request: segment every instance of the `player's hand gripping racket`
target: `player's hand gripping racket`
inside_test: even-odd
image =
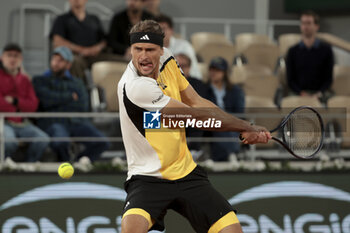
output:
[[[319,113],[314,109],[310,107],[306,106],[302,106],[296,108],[287,115],[276,128],[270,131],[271,133],[280,130],[282,137],[280,138],[272,137],[272,139],[279,143],[290,153],[297,158],[302,159],[310,159],[314,157],[321,149],[323,145],[324,133],[324,127],[322,119]]]

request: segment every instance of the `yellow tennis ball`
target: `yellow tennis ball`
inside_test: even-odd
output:
[[[60,165],[58,169],[58,173],[60,177],[64,179],[68,179],[72,177],[74,173],[74,169],[72,165],[69,163],[64,163]]]

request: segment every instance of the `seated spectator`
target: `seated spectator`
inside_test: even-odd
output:
[[[164,40],[164,47],[169,48],[173,54],[179,54],[181,53],[187,55],[191,60],[191,67],[190,72],[191,76],[200,79],[202,79],[202,75],[199,69],[199,67],[195,52],[191,44],[187,41],[186,40],[174,37],[173,22],[171,18],[165,15],[160,15],[154,19],[159,23],[162,28],[165,35]]]
[[[21,72],[22,54],[21,48],[15,44],[7,44],[4,48],[1,56],[2,66],[0,70],[0,112],[36,112],[38,105],[38,101],[31,83],[28,77]],[[15,153],[18,147],[18,143],[17,138],[32,138],[37,141],[30,142],[25,154],[27,162],[34,162],[40,160],[49,143],[49,136],[26,119],[21,117],[10,117],[6,119],[4,127],[5,147],[5,156],[12,157]]]
[[[230,85],[228,77],[228,63],[224,58],[220,57],[216,57],[211,60],[209,67],[209,80],[207,88],[206,98],[214,103],[221,108],[227,112],[232,113],[243,113],[245,105],[245,97],[244,93],[242,89],[236,85]],[[238,153],[240,149],[240,142],[211,142],[211,158],[215,161],[226,161],[229,159],[229,155],[233,153]],[[232,137],[238,139],[239,133],[235,132],[210,132],[212,137]]]
[[[160,5],[161,0],[144,0],[144,6],[145,10],[152,14],[153,16],[157,16],[161,14],[159,5]]]
[[[83,83],[80,79],[74,77],[70,74],[69,69],[73,60],[73,55],[70,49],[66,47],[57,47],[54,51],[50,63],[50,69],[42,75],[33,78],[33,82],[34,88],[40,101],[39,107],[40,111],[47,112],[87,112],[89,106],[88,95]],[[99,131],[85,118],[43,118],[37,121],[39,127],[43,129],[51,137],[95,137],[102,138],[105,136]],[[91,142],[80,142],[85,146],[85,150],[78,154],[77,159],[79,159],[83,156],[88,156],[91,161],[98,159],[102,152],[109,148],[109,144],[106,140]],[[70,161],[69,148],[69,141],[52,141],[50,145],[62,161]]]
[[[189,82],[190,84],[200,96],[204,97],[204,96],[206,92],[206,87],[201,80],[199,80],[190,76],[191,60],[187,55],[183,54],[176,54],[175,57],[184,75]],[[201,143],[199,142],[188,142],[188,146],[194,159],[196,160],[204,153],[201,149]],[[186,128],[186,136],[189,137],[203,137],[203,131],[198,129],[192,128]]]
[[[143,0],[126,0],[127,8],[124,10],[115,14],[112,19],[110,26],[108,37],[108,45],[112,48],[114,53],[124,56],[125,59],[129,60],[131,59],[129,30],[130,30],[132,26],[142,20],[151,19],[154,17],[151,14],[143,10],[144,5],[143,4]]]
[[[326,93],[331,86],[333,74],[332,76],[334,62],[333,53],[330,45],[316,38],[316,35],[319,28],[319,16],[311,11],[309,11],[302,14],[300,18],[301,23],[300,27],[302,39],[299,43],[289,49],[286,60],[287,78],[289,87],[294,94],[305,96],[314,96],[324,100],[328,98],[330,93]]]
[[[87,13],[85,8],[87,0],[69,0],[70,6],[71,7],[70,11],[57,17],[53,25],[50,35],[51,39],[52,39],[54,48],[60,46],[65,46],[71,49],[75,55],[76,55],[70,72],[75,76],[81,78],[85,77],[84,69],[90,68],[93,62],[104,59],[102,52],[106,46],[105,35],[100,21],[98,17],[92,14]]]
[[[181,53],[175,55],[176,61],[177,59],[178,64],[183,72],[184,75],[191,85],[196,91],[200,96],[204,97],[206,87],[202,81],[197,78],[194,77],[190,75],[191,65],[192,65],[190,57],[185,54]]]

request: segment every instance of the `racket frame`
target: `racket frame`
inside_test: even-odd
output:
[[[272,137],[273,141],[274,140],[284,147],[287,151],[295,157],[299,159],[310,159],[314,158],[317,153],[322,149],[325,135],[324,126],[324,124],[321,115],[313,108],[309,106],[299,106],[292,111],[286,116],[284,118],[278,126],[269,132],[272,133],[283,128],[288,121],[291,116],[297,111],[301,110],[302,109],[308,109],[315,113],[320,123],[321,133],[320,145],[319,146],[314,153],[308,156],[304,157],[296,154],[287,146],[283,140],[285,141],[284,135],[283,133],[282,140],[278,139],[280,138]]]

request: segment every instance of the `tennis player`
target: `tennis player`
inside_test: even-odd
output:
[[[120,119],[124,144],[126,150],[128,166],[128,176],[125,185],[127,196],[124,208],[122,223],[122,233],[143,233],[149,230],[164,230],[164,217],[168,209],[172,209],[187,218],[196,232],[233,232],[238,233],[242,232],[241,227],[232,206],[209,183],[206,172],[194,162],[187,146],[185,133],[185,129],[163,130],[151,130],[143,128],[143,116],[145,112],[152,111],[155,119],[161,114],[188,114],[199,120],[214,118],[222,122],[221,128],[215,130],[240,132],[244,138],[244,143],[266,143],[271,137],[270,133],[264,128],[259,126],[252,126],[249,122],[241,120],[226,113],[209,101],[200,97],[189,84],[183,75],[170,51],[163,47],[163,39],[164,35],[158,23],[151,20],[145,20],[134,25],[130,32],[131,51],[132,59],[118,84],[118,94],[120,110]]]

